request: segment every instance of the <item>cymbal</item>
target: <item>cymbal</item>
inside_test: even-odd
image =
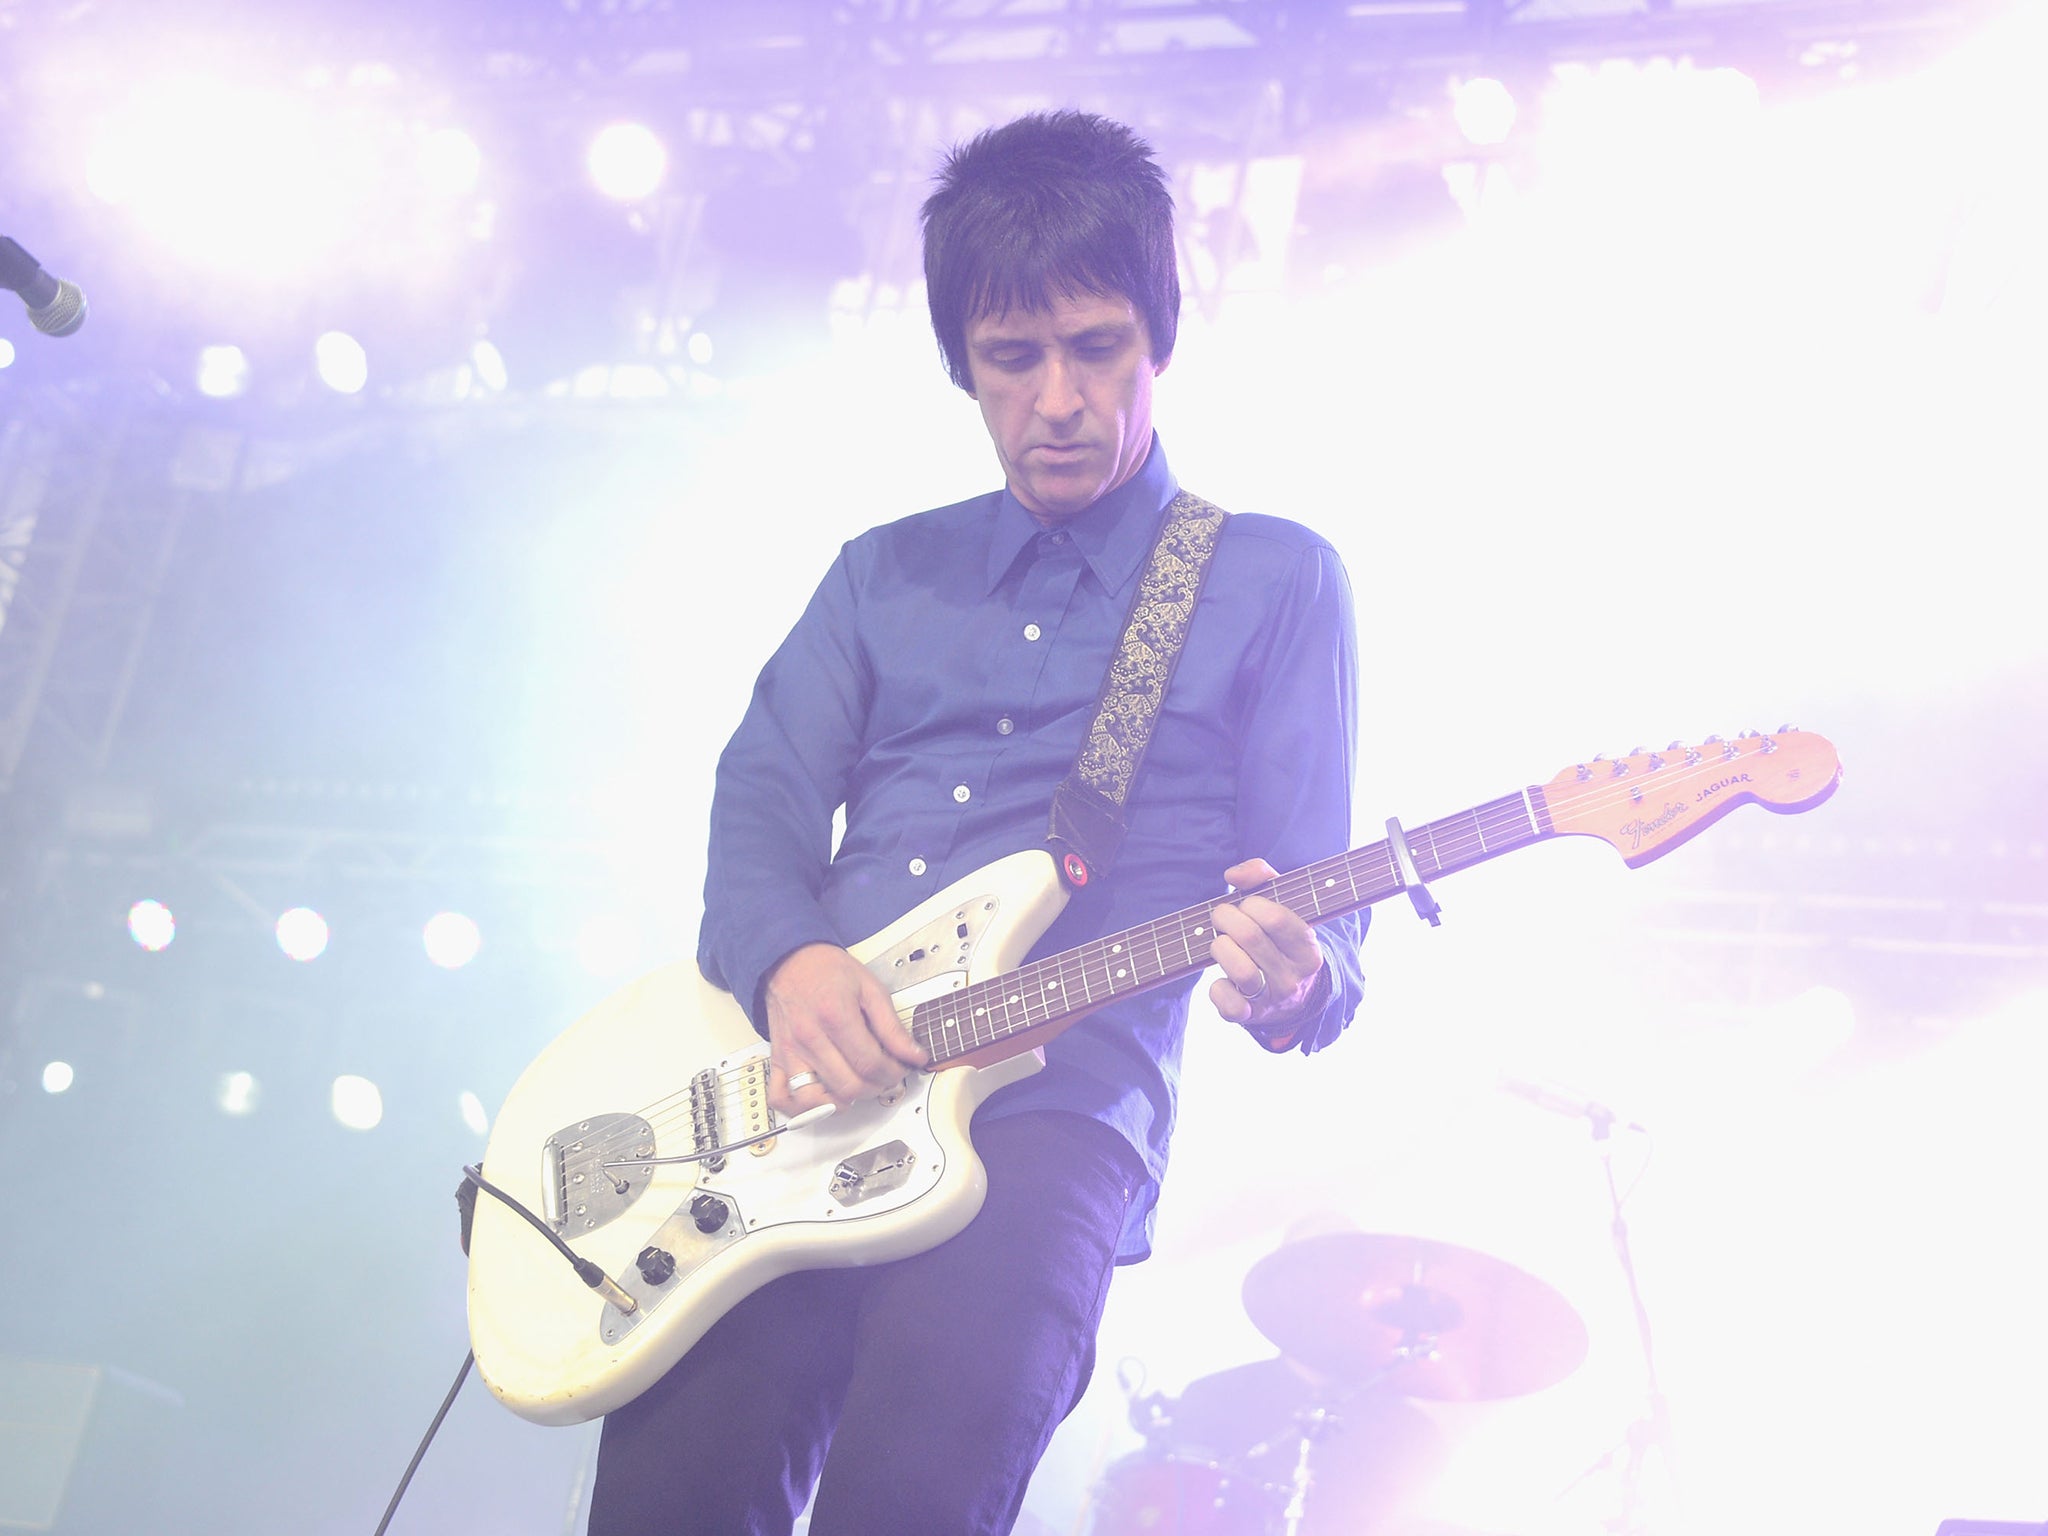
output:
[[[1588,1331],[1571,1304],[1548,1284],[1500,1259],[1451,1244],[1412,1237],[1336,1231],[1288,1243],[1254,1264],[1243,1285],[1244,1305],[1255,1326],[1287,1355],[1358,1387],[1371,1384],[1403,1396],[1446,1401],[1490,1400],[1519,1396],[1557,1383],[1577,1369],[1588,1351]]]

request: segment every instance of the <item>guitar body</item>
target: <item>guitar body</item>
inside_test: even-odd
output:
[[[880,1263],[931,1248],[965,1227],[982,1206],[987,1180],[968,1133],[975,1110],[997,1088],[1039,1070],[1043,1052],[1022,1046],[1004,1060],[911,1074],[893,1092],[788,1129],[766,1110],[766,1047],[737,1001],[684,962],[655,972],[607,997],[548,1046],[515,1084],[489,1136],[483,1175],[546,1220],[580,1256],[596,1263],[639,1304],[630,1315],[587,1288],[545,1239],[499,1200],[479,1197],[471,1236],[468,1301],[471,1342],[480,1373],[498,1398],[520,1416],[546,1425],[580,1422],[612,1411],[658,1380],[738,1299],[792,1270]],[[1018,966],[1067,899],[1049,853],[1032,850],[988,864],[850,950],[889,988],[901,1013]],[[711,1161],[635,1164],[632,1159],[687,1156],[769,1131],[769,1138]],[[673,1262],[670,1275],[640,1262],[650,1248]]]

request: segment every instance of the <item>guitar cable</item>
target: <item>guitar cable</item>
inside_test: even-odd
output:
[[[397,1509],[432,1440],[438,1431],[466,1379],[474,1360],[473,1352],[466,1352],[464,1360],[452,1384],[405,1470],[372,1536],[384,1536]]]
[[[464,1175],[467,1182],[500,1200],[522,1217],[555,1247],[570,1264],[581,1281],[622,1312],[630,1315],[638,1310],[638,1302],[614,1282],[597,1263],[577,1255],[553,1229],[515,1198],[491,1183],[482,1176],[480,1165],[464,1165]]]
[[[551,1228],[514,1197],[483,1178],[480,1165],[464,1165],[464,1184],[458,1191],[458,1204],[463,1207],[461,1233],[463,1251],[467,1254],[475,1190],[479,1189],[499,1199],[539,1231],[570,1263],[581,1280],[627,1314],[637,1310],[638,1302],[614,1283],[596,1263],[578,1256]],[[427,1451],[452,1406],[474,1363],[474,1352],[470,1351],[403,1473],[372,1536],[383,1536]]]

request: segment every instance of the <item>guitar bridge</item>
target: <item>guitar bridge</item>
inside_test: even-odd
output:
[[[644,1169],[631,1166],[629,1160],[654,1157],[656,1142],[652,1127],[643,1117],[621,1114],[594,1116],[558,1131],[542,1145],[543,1215],[559,1234],[589,1232],[616,1218],[632,1205],[644,1187]]]

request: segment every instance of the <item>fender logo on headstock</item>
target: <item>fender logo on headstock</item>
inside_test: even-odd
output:
[[[1752,776],[1745,772],[1715,781],[1695,796],[1695,803],[1702,802],[1718,793],[1739,783],[1752,783]]]
[[[1666,802],[1664,809],[1657,817],[1647,820],[1636,820],[1625,823],[1618,830],[1620,834],[1628,836],[1632,839],[1630,852],[1641,848],[1643,839],[1657,832],[1681,816],[1688,814],[1688,807],[1680,803]]]

